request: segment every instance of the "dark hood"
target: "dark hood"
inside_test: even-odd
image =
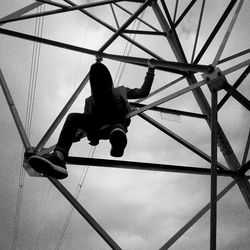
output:
[[[113,81],[110,73],[108,69],[104,64],[100,63],[96,63],[91,66],[89,74],[90,85],[91,87],[91,92],[95,106],[99,106],[99,108],[106,106],[110,106],[112,101],[112,97]]]
[[[96,63],[92,65],[90,69],[90,74],[89,76],[92,94],[95,94],[95,92],[99,93],[101,91],[109,90],[113,88],[113,81],[110,73],[108,69],[104,64],[100,63]]]

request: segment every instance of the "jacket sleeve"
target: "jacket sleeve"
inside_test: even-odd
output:
[[[92,97],[89,97],[85,99],[84,112],[86,114],[90,114],[92,110],[92,106],[91,103],[92,105],[91,98]]]
[[[149,68],[147,72],[143,83],[141,87],[142,88],[136,88],[132,89],[130,88],[126,88],[127,92],[127,98],[130,99],[134,99],[143,98],[149,95],[153,81],[154,77],[154,68]]]

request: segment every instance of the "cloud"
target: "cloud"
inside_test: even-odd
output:
[[[160,172],[90,167],[78,200],[123,249],[148,250],[159,248],[202,208],[210,199],[210,176],[198,176]],[[90,56],[42,45],[38,79],[38,85],[31,137],[32,146],[36,144],[64,105],[88,70],[94,58]],[[19,249],[31,249],[35,246],[39,249],[54,249],[57,242],[70,205],[62,196],[46,179],[32,178],[26,175],[19,231],[18,244]],[[1,204],[0,245],[2,249],[9,249],[11,244],[21,157],[21,142],[3,95],[0,90],[1,123],[0,130],[1,164],[0,199]],[[133,118],[128,135],[129,140],[123,160],[127,160],[206,167],[210,165],[154,127],[139,118]],[[32,43],[14,38],[1,37],[1,67],[14,99],[22,120],[24,121],[32,50]],[[220,249],[246,249],[249,245],[249,214],[244,200],[237,186],[218,203],[218,245]],[[44,36],[85,47],[98,49],[111,33],[102,30],[99,25],[90,22],[88,29],[87,19],[81,13],[73,12],[63,19],[61,14],[54,18],[46,18]],[[223,127],[237,155],[241,158],[248,130],[249,118],[248,113],[231,98],[222,109],[219,118]],[[74,211],[60,249],[110,249],[104,241],[78,213]],[[210,133],[206,122],[182,117],[182,124],[163,120],[158,115],[148,112],[152,117],[204,151],[210,154]],[[173,245],[172,249],[206,249],[209,245],[209,212]],[[205,18],[198,48],[203,44],[217,19],[213,16],[221,13],[226,5],[224,1],[208,1]],[[194,11],[180,27],[181,35],[185,51],[191,51],[197,20],[197,11]],[[236,28],[224,55],[247,48],[249,33]],[[139,86],[147,70],[128,65],[122,78],[122,83],[131,86]],[[166,107],[200,112],[192,95],[188,95],[162,105]],[[70,177],[62,182],[74,195],[82,170],[82,166],[68,166]],[[144,43],[168,60],[173,57],[165,40],[149,39]],[[87,157],[89,150],[88,141],[84,140],[73,146],[71,154]],[[153,89],[169,82],[176,76],[157,71]],[[109,158],[110,143],[102,141],[96,150],[96,157]],[[249,18],[248,12],[249,6],[246,0],[238,26],[246,29]],[[82,111],[83,100],[90,93],[87,87],[70,111]],[[2,4],[1,13],[10,13],[14,8],[23,7],[24,3],[14,1],[9,5]],[[204,57],[203,62],[210,64],[216,52],[215,47],[220,44],[216,42]],[[20,27],[16,24],[8,25],[22,31],[29,32],[33,30],[32,22],[23,22]],[[118,67],[116,62],[105,60],[114,76]],[[218,190],[222,189],[229,181],[225,176],[218,179]],[[164,94],[169,94],[188,84],[183,82],[179,85],[167,90]],[[114,52],[121,52],[125,43],[122,42],[111,47]],[[239,90],[247,97],[249,92],[247,83],[242,85]],[[55,143],[62,124],[61,123],[48,145]],[[237,79],[237,73],[229,77],[230,85]],[[107,15],[96,7],[96,14]],[[138,51],[133,49],[133,55],[142,55]],[[205,91],[209,98],[209,92]]]

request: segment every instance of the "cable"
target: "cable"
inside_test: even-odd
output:
[[[124,72],[126,65],[126,63],[120,62],[119,65],[115,78],[114,82],[116,82],[115,85],[116,87],[119,86],[121,79],[122,76]],[[123,55],[129,56],[132,50],[133,44],[129,43],[129,41],[127,41],[124,51]],[[140,26],[141,22],[142,21],[138,21],[137,28],[136,26],[135,30],[138,30]],[[134,41],[136,37],[136,34],[132,34],[134,35],[130,35],[130,39],[131,38],[131,36]],[[144,10],[141,14],[140,20],[141,18],[142,20],[145,12]],[[133,25],[132,29],[133,31],[136,24],[136,20],[133,24]],[[118,78],[118,73],[119,73],[119,77]],[[126,51],[127,49],[128,47],[128,51]],[[129,48],[128,46],[129,44]],[[119,72],[120,71],[120,74]]]
[[[63,238],[67,229],[67,228],[73,212],[73,206],[70,206],[69,210],[67,215],[63,226],[61,232],[55,249],[59,249],[63,240]],[[75,193],[75,198],[78,199],[82,186],[87,174],[88,170],[88,166],[85,166],[83,170],[78,184]],[[84,40],[82,46],[84,47],[86,42],[90,24],[90,18],[88,18],[87,30],[86,31],[84,36]],[[78,64],[75,79],[75,81],[74,85],[76,84],[77,80],[77,75],[79,74],[80,66],[82,58],[82,53],[81,55]],[[89,152],[89,156],[88,157],[92,158],[94,154],[96,147],[91,147]]]
[[[60,247],[64,236],[66,231],[71,217],[74,209],[75,208],[71,205],[68,212],[67,216],[60,234],[59,239],[56,246],[55,250],[59,250]],[[83,170],[81,175],[80,180],[76,189],[75,194],[74,196],[77,201],[79,197],[79,195],[81,190],[85,179],[89,168],[88,166],[85,166]],[[91,147],[88,158],[93,158],[96,149],[96,145],[95,147]]]
[[[33,250],[37,250],[39,249],[38,247],[41,236],[41,232],[43,232],[45,227],[46,221],[43,217],[44,217],[43,214],[41,215],[40,224],[39,222],[40,227],[38,231],[38,236],[37,234],[36,240],[34,245]],[[45,202],[43,202],[43,210],[42,208],[43,213],[46,211],[48,211],[48,202],[52,186],[52,185],[50,182],[47,194],[45,200]]]
[[[65,234],[71,217],[74,209],[73,206],[70,206],[67,216],[60,234],[59,239],[56,246],[55,250],[59,250]],[[77,187],[75,194],[75,198],[78,199],[81,189],[87,174],[88,170],[89,167],[87,166],[83,169],[80,180]],[[114,85],[118,86],[120,82],[122,74],[123,74],[125,68],[125,64],[120,63],[119,68],[118,68],[114,82],[118,82]],[[131,53],[132,47],[134,45],[130,44],[129,49],[128,47],[128,41],[127,43],[123,54],[123,55],[127,54],[128,55]],[[96,147],[92,147],[90,150],[88,158],[93,158],[95,151]],[[141,22],[139,22],[136,28],[136,30],[138,30]],[[122,68],[120,72],[118,80],[117,81],[118,73],[119,71],[122,66]],[[141,15],[141,19],[143,17],[144,13],[144,11]],[[135,33],[133,36],[133,39],[135,39],[136,35]],[[134,22],[133,26],[133,30],[136,23],[136,22]],[[126,53],[127,47],[128,49],[128,51]]]
[[[27,106],[26,111],[25,128],[27,135],[29,139],[30,135],[32,121],[34,102],[35,93],[36,89],[37,76],[38,68],[40,53],[40,43],[37,50],[37,45],[35,48],[34,42],[33,46],[32,57],[30,77],[29,86]],[[20,170],[19,175],[19,182],[18,187],[16,207],[12,239],[12,250],[16,250],[18,237],[20,217],[21,213],[22,201],[23,195],[23,191],[25,176],[25,171],[23,167],[23,162],[21,162]],[[35,34],[41,35],[42,31],[42,25],[40,25],[40,17],[38,21],[36,18],[35,29]],[[38,9],[37,7],[37,12],[41,12],[42,7],[41,5]],[[22,155],[24,155],[24,147],[22,150]],[[42,19],[42,24],[43,24],[43,17]],[[39,32],[39,28],[40,26],[40,30]]]

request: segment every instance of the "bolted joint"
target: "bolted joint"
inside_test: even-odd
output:
[[[225,83],[227,83],[227,81],[225,77],[222,73],[220,69],[217,67],[218,68],[214,68],[211,64],[209,71],[208,71],[209,73],[202,74],[203,79],[208,83],[208,87],[211,89],[217,90],[218,91],[222,89],[223,89]]]
[[[34,149],[36,148],[33,147],[25,151],[24,156],[24,161],[28,161],[28,160],[31,156],[35,155]]]
[[[96,57],[96,61],[97,63],[101,63],[103,60],[103,58],[101,54],[97,54]]]

